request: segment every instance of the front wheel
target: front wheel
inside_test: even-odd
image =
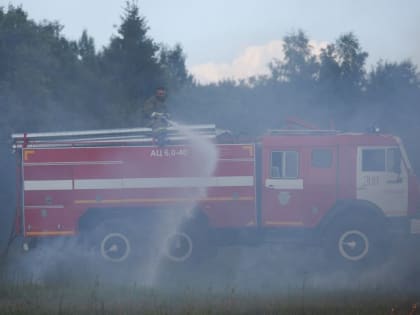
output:
[[[369,220],[354,220],[352,221],[344,220],[334,222],[330,225],[324,239],[324,249],[326,252],[326,256],[330,262],[341,265],[353,266],[357,267],[383,263],[385,261],[389,247],[389,239],[386,230],[383,226],[375,222],[369,222]]]
[[[356,262],[365,259],[369,254],[369,248],[370,242],[369,240],[370,236],[366,232],[361,229],[345,230],[339,236],[337,243],[339,253],[343,259]]]

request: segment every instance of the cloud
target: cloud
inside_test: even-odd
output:
[[[189,70],[198,81],[203,84],[211,83],[219,81],[223,79],[231,79],[235,80],[242,79],[257,75],[269,74],[268,64],[275,58],[280,60],[284,58],[283,45],[283,40],[273,40],[264,45],[256,46],[249,46],[230,63],[212,63],[212,62],[191,66]],[[323,42],[318,42],[311,40],[309,44],[313,47],[313,51],[316,55],[320,53],[321,48],[325,47],[327,43]]]

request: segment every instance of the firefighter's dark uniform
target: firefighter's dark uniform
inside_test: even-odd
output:
[[[167,142],[166,135],[167,137],[167,129],[168,125],[167,116],[167,108],[164,102],[165,100],[165,94],[161,97],[158,96],[158,90],[156,95],[150,97],[143,105],[142,111],[143,123],[144,126],[152,129],[152,135],[156,143],[160,146],[164,146]],[[156,115],[153,114],[156,113]]]
[[[152,116],[152,113],[156,112],[157,113],[167,114],[167,108],[165,104],[163,99],[160,99],[155,95],[146,100],[146,101],[143,106],[142,114],[143,120],[143,125],[147,127],[152,127],[153,129],[153,125],[157,122],[156,121]]]

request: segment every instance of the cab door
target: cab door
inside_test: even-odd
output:
[[[357,198],[370,201],[378,206],[387,216],[402,216],[407,214],[408,206],[408,172],[401,158],[400,148],[396,147],[367,147],[358,147],[357,184]]]
[[[313,227],[318,223],[333,206],[337,199],[337,194],[338,186],[337,181],[339,176],[338,171],[338,146],[328,145],[320,145],[318,146],[308,146],[302,149],[302,176],[304,180],[304,187],[301,206],[305,226]]]
[[[300,149],[295,147],[265,147],[263,153],[262,191],[262,199],[261,204],[262,208],[261,219],[262,226],[283,227],[294,227],[303,225],[300,206],[303,189],[303,181],[300,171]]]

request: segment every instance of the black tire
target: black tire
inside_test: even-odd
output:
[[[198,264],[210,257],[215,250],[215,247],[212,243],[209,236],[209,230],[207,224],[204,223],[197,220],[191,220],[185,224],[177,231],[168,237],[165,243],[164,253],[167,260],[176,263]]]
[[[324,236],[323,243],[327,260],[336,266],[345,267],[367,267],[383,263],[386,259],[390,247],[389,237],[385,226],[373,218],[367,217],[368,218],[353,219],[345,218],[333,221],[329,226]]]

